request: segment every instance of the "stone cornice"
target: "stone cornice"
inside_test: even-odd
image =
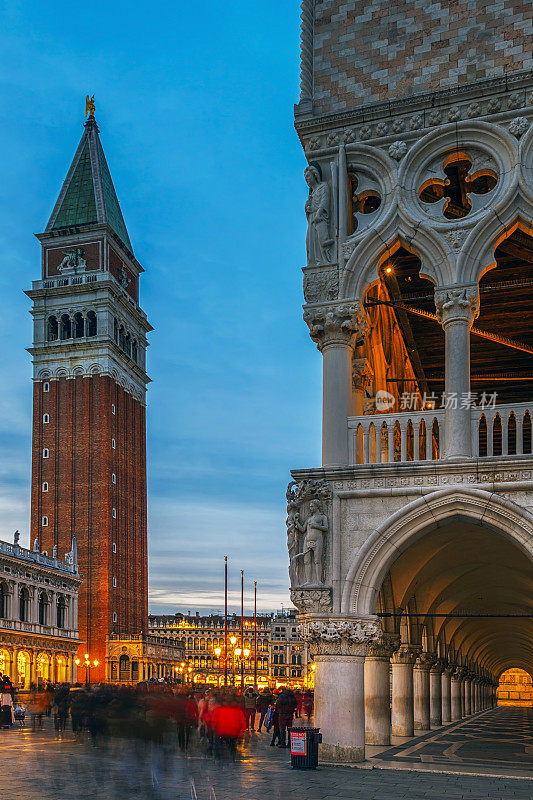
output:
[[[533,71],[527,70],[513,74],[494,78],[489,78],[471,83],[434,91],[414,94],[409,97],[375,103],[359,107],[348,111],[336,112],[319,116],[314,116],[306,110],[304,114],[298,113],[298,106],[295,107],[295,127],[299,135],[317,130],[350,124],[358,124],[383,118],[396,116],[426,109],[435,109],[454,103],[463,102],[500,93],[508,93],[533,87]]]

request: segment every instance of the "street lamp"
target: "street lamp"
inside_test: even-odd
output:
[[[215,649],[214,647],[214,652],[217,659],[217,663],[218,665],[217,670],[219,674],[221,671],[220,660],[220,656],[222,651],[220,647],[216,647]],[[217,676],[217,687],[220,683],[220,681],[218,677]]]

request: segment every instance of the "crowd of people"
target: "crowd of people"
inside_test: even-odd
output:
[[[188,751],[192,746],[203,748],[207,754],[220,758],[225,754],[235,760],[237,744],[247,732],[272,732],[271,746],[288,747],[288,731],[295,717],[310,720],[313,710],[313,695],[311,691],[295,692],[285,687],[273,692],[265,688],[259,692],[249,685],[243,692],[232,687],[215,688],[186,687],[169,684],[141,683],[134,686],[99,685],[89,686],[64,684],[42,687],[31,686],[29,692],[18,698],[9,678],[0,678],[0,727],[7,728],[16,723],[17,717],[31,725],[32,730],[42,729],[44,717],[51,716],[58,736],[66,730],[69,718],[74,735],[81,737],[87,732],[93,744],[106,743],[111,737],[170,744],[174,741],[182,751]]]

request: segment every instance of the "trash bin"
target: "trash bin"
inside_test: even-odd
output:
[[[322,738],[318,728],[300,727],[289,727],[291,760],[291,765],[293,769],[316,769],[318,762],[318,744],[321,742]]]

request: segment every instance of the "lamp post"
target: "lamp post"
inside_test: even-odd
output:
[[[96,658],[92,662],[88,653],[84,654],[85,678],[85,683],[87,687],[90,683],[90,672],[91,666],[98,667],[99,662]],[[75,662],[78,667],[80,663],[80,658],[76,658]]]
[[[235,657],[237,653],[237,651],[235,647],[237,640],[238,639],[234,636],[233,635],[230,639],[230,643],[233,649],[232,660],[232,686],[236,685],[235,684]]]
[[[218,665],[217,672],[219,676],[221,672],[220,661],[220,656],[222,651],[220,647],[216,647],[214,650],[215,655],[217,658],[217,663]],[[217,683],[219,686],[220,682],[220,678],[217,679]]]

